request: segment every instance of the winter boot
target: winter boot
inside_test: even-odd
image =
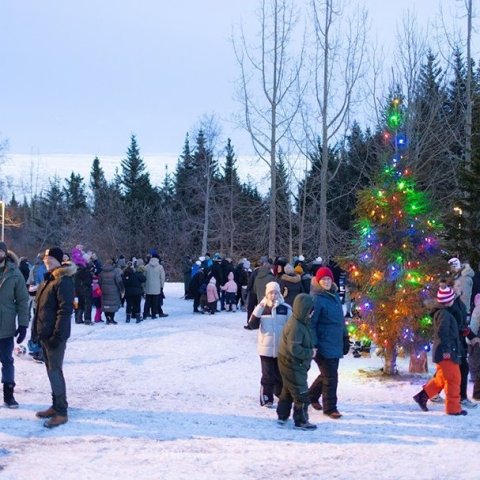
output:
[[[45,410],[41,411],[37,411],[35,415],[36,415],[37,418],[43,418],[41,419],[50,418],[56,415],[57,413],[53,406]]]
[[[58,414],[55,414],[49,419],[44,422],[44,427],[48,428],[52,428],[57,427],[64,424],[68,422],[68,415],[63,416]]]
[[[427,402],[429,399],[428,395],[423,388],[422,390],[415,395],[414,394],[413,399],[419,406],[424,412],[429,411],[428,407],[427,406]]]
[[[142,322],[143,319],[142,318],[141,314],[136,314],[138,315],[135,315],[136,322],[137,324],[141,322]]]
[[[15,383],[4,383],[3,386],[4,399],[4,403],[7,408],[13,409],[17,409],[19,406],[18,402],[15,400],[14,395],[13,396],[14,392]]]
[[[76,310],[75,311],[75,322],[76,324],[80,324],[84,323],[83,318],[83,310],[78,309]]]
[[[304,403],[301,408],[294,407],[294,429],[306,431],[312,431],[317,429],[317,426],[309,422],[308,411],[308,404]]]
[[[126,314],[126,323],[130,323],[131,318],[131,314]]]

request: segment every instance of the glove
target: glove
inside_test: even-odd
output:
[[[450,353],[443,353],[443,359],[446,360],[450,360],[451,358],[451,357]]]
[[[47,343],[50,349],[54,350],[59,346],[60,342],[60,338],[54,335],[47,340]]]
[[[469,327],[463,327],[461,331],[462,335],[465,337],[469,335],[471,331]]]
[[[26,336],[27,331],[27,327],[25,326],[19,326],[16,331],[15,334],[15,335],[17,338],[17,344],[21,344],[24,340]]]
[[[480,337],[474,337],[474,338],[470,340],[470,344],[473,346],[478,345],[480,345]]]
[[[347,355],[349,353],[350,347],[350,340],[348,335],[343,337],[343,355]]]

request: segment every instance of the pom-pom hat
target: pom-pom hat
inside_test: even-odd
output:
[[[280,286],[277,282],[273,281],[272,282],[268,282],[266,285],[265,294],[275,291],[275,292],[280,293]]]
[[[461,263],[459,259],[455,257],[449,260],[448,263],[452,268],[459,269],[461,268]]]
[[[45,256],[49,256],[54,258],[61,264],[63,261],[63,256],[64,254],[62,250],[58,247],[53,247],[45,250]]]
[[[455,299],[455,294],[451,287],[445,286],[447,287],[440,287],[437,293],[437,299],[438,303],[444,304],[448,304],[449,303]]]

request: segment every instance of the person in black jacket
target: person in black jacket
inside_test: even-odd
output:
[[[128,262],[126,267],[122,274],[123,283],[125,288],[126,312],[126,323],[130,322],[131,318],[136,319],[136,323],[140,323],[142,321],[141,310],[141,300],[143,293],[143,285],[146,281],[146,278],[142,271],[135,271],[132,265],[132,262]]]
[[[455,300],[455,294],[449,286],[441,286],[437,293],[437,305],[432,315],[433,325],[433,336],[432,359],[437,365],[437,369],[435,375],[413,398],[423,411],[428,411],[427,401],[444,390],[446,395],[445,410],[448,415],[467,415],[467,411],[461,408],[460,397],[460,391],[461,375],[459,365],[462,354],[457,322],[450,310]]]
[[[63,252],[58,246],[46,250],[43,260],[47,269],[45,280],[38,289],[36,299],[36,307],[33,326],[42,346],[47,372],[52,392],[52,406],[45,410],[36,412],[36,417],[45,419],[44,426],[50,428],[65,424],[68,420],[67,412],[68,408],[65,379],[63,373],[63,364],[67,341],[70,336],[71,328],[71,316],[73,311],[74,291],[74,282],[73,277],[76,271],[76,266],[72,263],[62,264]]]

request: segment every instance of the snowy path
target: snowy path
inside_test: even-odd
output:
[[[212,316],[193,315],[191,302],[180,299],[183,286],[169,283],[166,289],[168,318],[145,321],[138,325],[124,323],[124,309],[118,313],[119,326],[96,325],[92,327],[74,324],[67,348],[65,370],[70,408],[68,424],[51,431],[44,428],[33,412],[48,405],[49,387],[44,366],[25,358],[16,358],[16,397],[20,404],[19,410],[0,409],[0,479],[192,479],[349,479],[358,477],[372,479],[479,479],[480,471],[476,458],[480,439],[480,408],[470,411],[467,417],[449,417],[443,414],[441,405],[432,405],[431,412],[423,413],[413,404],[411,397],[423,382],[421,377],[387,381],[369,378],[359,374],[358,369],[380,369],[382,361],[378,357],[355,359],[350,355],[340,363],[339,409],[345,416],[336,422],[313,410],[310,420],[320,427],[314,432],[304,432],[277,426],[275,412],[257,406],[260,367],[255,345],[256,333],[243,330],[245,313],[223,313]],[[318,372],[314,365],[310,372],[312,381]],[[404,359],[400,364],[402,374],[408,367]]]

